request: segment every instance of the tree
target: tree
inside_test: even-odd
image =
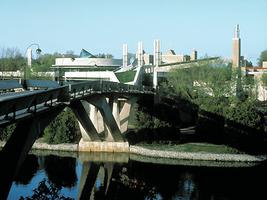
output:
[[[265,61],[267,61],[267,50],[263,50],[265,51],[262,51],[259,58],[258,59],[258,66],[262,66],[262,62]]]
[[[0,68],[2,72],[5,71],[13,71],[22,70],[26,64],[26,62],[17,48],[2,48],[0,51]]]
[[[219,66],[215,66],[211,63],[205,63],[201,65],[192,66],[189,68],[183,69],[179,69],[172,71],[167,79],[167,84],[163,84],[167,91],[170,91],[173,95],[178,96],[183,99],[189,100],[190,102],[195,103],[201,107],[212,109],[210,100],[214,102],[218,108],[218,102],[223,102],[225,98],[233,93],[233,89],[234,84],[232,80],[233,75],[230,67],[225,65]]]
[[[267,87],[267,73],[265,73],[264,75],[263,73],[261,80],[263,84],[264,87]]]
[[[75,142],[77,141],[79,137],[78,132],[78,125],[76,119],[74,115],[68,107],[65,111],[61,112],[50,125],[45,128],[44,133],[44,138],[45,142],[50,143],[56,144],[59,143],[66,143]]]
[[[227,119],[243,125],[246,126],[258,129],[260,129],[262,128],[262,124],[260,115],[258,113],[255,102],[254,100],[249,98],[243,101],[238,100],[240,99],[234,98],[230,102],[224,109],[224,115],[226,118]]]
[[[5,141],[7,141],[15,129],[16,128],[16,124],[11,124],[4,128],[0,128],[0,140]]]
[[[33,72],[44,72],[51,71],[51,67],[55,62],[55,60],[57,56],[54,54],[45,54],[40,56],[39,57],[39,58],[35,60],[33,60],[32,64],[32,68]]]
[[[113,58],[113,55],[112,54],[108,54],[101,53],[94,55],[95,57],[100,58]]]
[[[200,109],[217,115],[243,125],[259,129],[261,129],[261,118],[255,109],[256,97],[254,89],[255,87],[255,82],[251,77],[243,76],[239,71],[231,69],[230,67],[222,63],[217,64],[207,63],[206,64],[192,67],[185,69],[177,69],[169,74],[168,81],[164,86],[167,93],[171,93],[176,98],[180,98],[185,99],[197,105]]]

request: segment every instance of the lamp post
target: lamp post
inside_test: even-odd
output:
[[[27,56],[27,66],[24,67],[24,80],[28,79],[27,78],[27,67],[29,67],[30,68],[32,64],[32,51],[31,47],[36,46],[37,48],[36,47],[36,52],[38,55],[43,51],[39,48],[39,44],[35,43],[33,43],[29,45],[26,49],[25,55]]]

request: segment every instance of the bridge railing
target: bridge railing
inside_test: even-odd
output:
[[[0,99],[0,117],[4,117],[4,119],[10,120],[15,119],[17,115],[34,112],[38,111],[37,110],[37,106],[41,104],[48,107],[53,105],[55,102],[60,101],[61,98],[66,95],[67,87],[63,86],[64,87],[52,88],[54,89],[40,90],[22,93],[14,93],[13,95],[9,95],[3,96]]]
[[[76,83],[69,84],[69,92],[70,98],[75,98],[79,96],[82,96],[93,93],[113,92],[124,93],[154,93],[153,88],[145,86],[141,86],[129,85],[121,83],[107,81],[103,81],[102,80],[98,81],[87,81]]]

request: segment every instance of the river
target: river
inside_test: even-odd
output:
[[[83,154],[69,153],[55,155],[43,153],[30,153],[27,157],[19,173],[14,180],[7,199],[42,199],[47,199],[124,199],[171,199],[186,200],[193,199],[214,200],[243,199],[267,199],[266,186],[267,174],[266,169],[266,165],[259,165],[251,167],[215,167],[199,166],[156,164],[141,162],[130,159],[127,154],[116,154],[94,153]]]

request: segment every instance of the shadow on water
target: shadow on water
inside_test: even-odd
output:
[[[76,160],[75,158],[65,157],[58,157],[53,155],[49,155],[49,156],[44,157],[44,168],[47,176],[50,182],[54,184],[57,188],[66,187],[72,187],[76,185],[77,183],[77,177],[75,169],[76,167]]]
[[[27,195],[22,195],[21,199],[53,199],[92,199],[96,200],[103,199],[179,199],[199,199],[203,200],[220,199],[265,199],[267,196],[264,183],[267,179],[266,168],[266,163],[252,167],[235,168],[229,167],[225,168],[217,167],[203,167],[145,163],[129,160],[126,154],[83,153],[77,159],[70,157],[63,157],[51,155],[47,156],[41,156],[29,155],[23,165],[13,185],[24,188]],[[37,176],[41,176],[37,184],[31,186],[31,180]],[[75,192],[69,193],[63,188],[75,188]],[[14,189],[9,195],[10,198],[15,195],[16,191]],[[42,176],[37,172],[41,170],[44,172]]]
[[[37,156],[33,155],[28,155],[25,160],[20,169],[18,175],[14,178],[15,183],[19,184],[23,184],[24,185],[29,184],[29,183],[32,179],[35,174],[36,174],[39,169],[40,165],[39,165]]]

